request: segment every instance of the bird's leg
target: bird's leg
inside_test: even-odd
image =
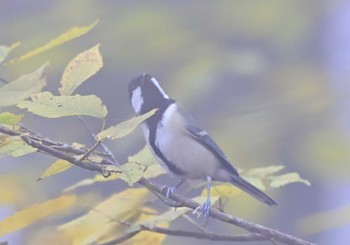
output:
[[[167,188],[165,189],[167,189],[166,193],[166,197],[169,198],[170,194],[173,195],[176,188],[177,188],[182,185],[185,181],[183,178],[179,183],[172,187],[164,185],[162,188],[163,189]]]
[[[212,177],[208,176],[206,178],[207,197],[206,201],[195,209],[192,213],[195,214],[197,214],[199,218],[202,214],[204,214],[205,217],[208,217],[209,215],[211,205],[210,196],[210,186],[211,178]]]

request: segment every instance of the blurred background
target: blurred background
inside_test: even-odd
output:
[[[88,25],[99,19],[99,24],[87,35],[28,61],[7,67],[0,67],[0,77],[10,81],[22,74],[31,72],[49,59],[51,64],[47,71],[48,89],[56,95],[62,73],[68,61],[81,52],[100,42],[104,63],[102,70],[77,90],[78,94],[97,94],[104,102],[109,110],[107,126],[113,125],[133,116],[127,93],[128,80],[145,71],[155,76],[170,96],[180,101],[196,119],[199,125],[208,130],[238,168],[243,169],[273,165],[285,165],[288,172],[296,171],[313,185],[294,184],[267,191],[280,205],[275,208],[266,207],[243,194],[230,201],[227,207],[229,213],[297,236],[319,244],[349,244],[350,214],[350,81],[350,1],[303,0],[287,1],[280,0],[196,1],[81,1],[40,1],[0,0],[0,44],[5,45],[20,41],[22,45],[13,52],[12,58],[42,45],[72,27]],[[63,189],[81,179],[94,176],[91,172],[75,168],[40,182],[35,181],[55,159],[41,154],[35,154],[19,158],[0,158],[0,220],[25,207],[60,195]],[[94,142],[76,118],[47,119],[27,114],[23,123],[30,128],[52,139],[68,143],[77,142],[92,146]],[[134,154],[143,147],[144,141],[140,129],[130,136],[117,142],[108,143],[120,162],[125,162],[128,155]],[[50,220],[45,220],[4,238],[11,244],[40,244],[37,233],[50,231]],[[127,186],[122,181],[95,185],[83,190],[102,199]],[[178,244],[181,240],[192,245],[203,241],[169,236],[164,244]],[[101,126],[101,122],[88,118],[89,125],[97,132]],[[214,227],[215,231],[232,234],[231,228],[224,225]],[[51,223],[64,222],[56,217]],[[12,112],[24,112],[17,109],[10,108]],[[174,228],[181,225],[180,221],[174,223]]]

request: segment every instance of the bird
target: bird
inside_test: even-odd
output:
[[[157,160],[165,170],[183,181],[191,179],[198,179],[206,181],[207,196],[206,201],[197,207],[193,212],[199,216],[203,214],[208,217],[210,212],[211,205],[210,196],[210,187],[211,181],[228,182],[239,188],[252,196],[258,200],[268,205],[277,205],[277,203],[270,197],[240,176],[237,170],[230,162],[224,153],[207,132],[197,126],[192,117],[180,104],[166,94],[156,79],[147,73],[144,73],[132,79],[128,84],[129,96],[132,107],[137,115],[142,115],[154,109],[158,109],[154,114],[142,123],[143,132],[145,140],[149,148]],[[175,187],[167,187],[166,195],[174,194]]]

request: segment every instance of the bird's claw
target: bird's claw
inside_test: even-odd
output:
[[[174,193],[175,187],[169,187],[165,185],[161,188],[164,189],[166,188],[167,189],[166,193],[166,197],[169,198],[170,194],[173,195]]]
[[[198,219],[203,213],[206,218],[210,215],[209,214],[211,206],[211,204],[210,200],[208,200],[202,204],[195,209],[192,213],[197,215]]]

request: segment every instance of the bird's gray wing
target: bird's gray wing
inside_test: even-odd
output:
[[[220,161],[226,171],[233,175],[238,175],[237,169],[232,166],[222,150],[220,148],[213,140],[208,134],[207,132],[201,129],[200,129],[193,125],[190,125],[186,127],[191,136],[195,139],[201,144],[209,150],[220,159]]]

